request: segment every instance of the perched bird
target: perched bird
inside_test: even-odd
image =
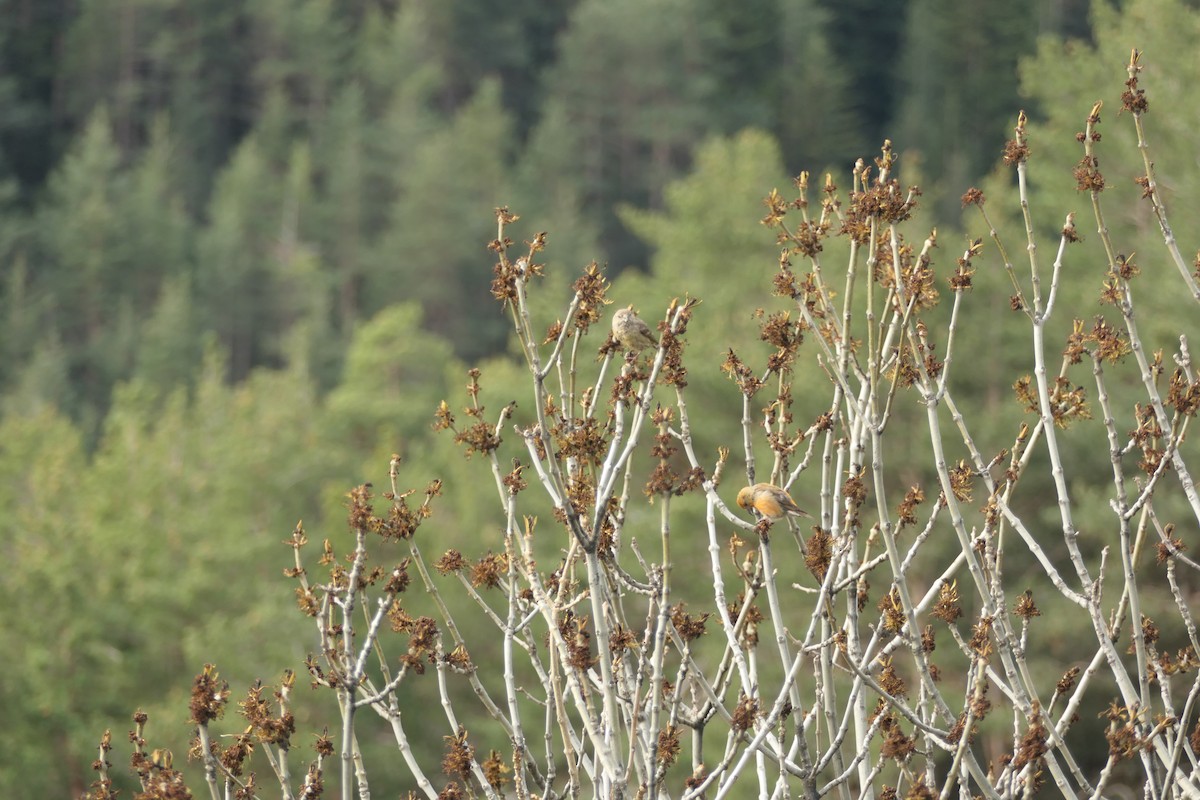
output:
[[[648,325],[633,312],[633,305],[615,311],[612,320],[612,335],[627,350],[631,350],[639,353],[647,347],[658,347],[658,342]]]
[[[811,516],[806,512],[798,507],[786,491],[769,483],[759,483],[745,487],[739,491],[736,502],[738,506],[744,509],[754,508],[764,517],[773,521],[777,521],[786,517]]]

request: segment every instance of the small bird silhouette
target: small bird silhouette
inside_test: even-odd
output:
[[[811,516],[797,505],[786,491],[770,483],[759,483],[740,489],[736,501],[738,506],[744,509],[754,508],[765,518],[775,521],[788,517]]]
[[[658,342],[648,325],[633,312],[633,305],[615,311],[612,320],[612,335],[627,351],[631,350],[639,353],[647,347],[658,347]]]

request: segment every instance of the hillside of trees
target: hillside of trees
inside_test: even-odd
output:
[[[496,13],[488,3],[357,0],[11,2],[0,9],[0,260],[5,266],[1,392],[17,405],[48,398],[95,433],[117,383],[134,377],[165,390],[198,376],[204,335],[214,335],[233,381],[303,356],[323,391],[338,383],[357,326],[389,306],[408,300],[424,308],[423,325],[468,361],[504,350],[505,330],[486,309],[488,265],[479,255],[491,207],[507,203],[555,234],[556,255],[566,263],[645,269],[653,249],[621,219],[621,208],[661,210],[666,186],[690,173],[701,142],[750,128],[772,135],[787,173],[847,168],[891,137],[945,223],[955,222],[958,194],[992,167],[1008,120],[1020,105],[1015,67],[1043,35],[1087,41],[1086,9],[1071,3],[912,2],[900,15],[890,3],[755,0],[749,5],[703,0],[515,2]]]
[[[1131,47],[1144,51],[1162,193],[1179,222],[1200,214],[1192,109],[1200,106],[1200,62],[1183,57],[1200,31],[1200,11],[1184,0],[962,2],[859,0],[516,0],[499,6],[479,0],[0,0],[0,526],[10,666],[1,682],[0,792],[6,796],[77,796],[89,785],[98,731],[126,731],[134,708],[147,709],[181,762],[187,749],[187,682],[206,661],[245,683],[300,667],[313,642],[280,571],[292,565],[286,540],[300,518],[316,542],[344,526],[347,486],[384,480],[392,452],[401,455],[400,483],[419,487],[436,477],[461,491],[439,514],[444,547],[484,551],[498,530],[478,468],[431,425],[440,400],[461,396],[469,367],[483,368],[482,402],[493,410],[529,400],[512,328],[491,295],[496,206],[521,215],[509,233],[527,239],[547,230],[547,277],[531,312],[538,331],[556,321],[580,272],[594,260],[613,283],[609,298],[654,317],[675,296],[702,299],[689,334],[691,405],[718,422],[695,434],[704,453],[740,440],[741,398],[720,368],[729,347],[761,346],[755,311],[787,308],[769,289],[780,251],[762,199],[806,169],[815,184],[846,183],[857,158],[870,164],[890,139],[901,183],[921,186],[921,219],[951,254],[990,230],[959,198],[973,184],[984,189],[997,227],[1023,233],[1012,172],[996,167],[1022,108],[1041,170],[1030,187],[1043,235],[1056,236],[1067,212],[1090,210],[1072,172],[1081,156],[1075,135],[1096,100],[1106,101],[1103,145],[1127,154],[1107,167],[1110,233],[1131,256],[1162,249],[1157,222],[1134,180],[1142,171],[1133,130],[1116,115]],[[981,435],[998,451],[1024,412],[1011,387],[1027,369],[1027,332],[1012,330],[1005,298],[975,309],[960,351],[988,354],[955,367],[958,393],[986,413]],[[1198,333],[1192,299],[1157,286],[1148,263],[1141,329],[1149,350],[1177,348],[1180,328]],[[1077,490],[1096,501],[1080,528],[1101,524],[1110,469],[1105,442],[1093,433],[1060,444],[1083,467]],[[1097,236],[1080,221],[1082,262],[1095,262],[1094,276],[1063,286],[1060,304],[1092,323],[1107,261]],[[814,369],[812,396],[796,389],[797,417],[814,418],[827,404],[827,380]],[[1050,487],[1020,502],[1054,518]],[[1180,247],[1190,257],[1200,244],[1196,231],[1179,229]],[[1071,334],[1066,312],[1050,323],[1054,342]],[[998,269],[976,281],[1001,292],[1007,279]],[[379,774],[380,797],[410,787]],[[318,712],[298,699],[301,723]]]

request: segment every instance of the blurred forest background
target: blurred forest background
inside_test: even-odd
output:
[[[209,660],[238,687],[300,665],[314,641],[280,574],[292,555],[281,543],[300,517],[315,540],[341,535],[345,489],[369,479],[384,485],[389,452],[405,456],[404,480],[417,487],[438,476],[450,487],[427,531],[472,555],[500,543],[484,464],[469,464],[429,427],[438,400],[460,405],[467,366],[480,365],[491,409],[529,396],[510,352],[507,322],[489,292],[494,206],[510,205],[527,237],[550,231],[542,313],[548,323],[566,306],[569,284],[590,260],[606,265],[618,303],[635,302],[648,321],[685,291],[705,299],[690,333],[692,418],[722,418],[700,434],[708,450],[735,440],[740,394],[717,370],[726,347],[763,355],[752,310],[768,305],[777,251],[759,200],[803,169],[847,185],[851,165],[890,137],[900,155],[900,181],[924,188],[918,238],[939,227],[941,268],[952,265],[965,235],[985,235],[976,218],[961,219],[960,194],[979,183],[996,204],[1011,196],[1010,175],[991,174],[1020,107],[1031,114],[1035,203],[1046,234],[1057,232],[1067,209],[1088,210],[1074,190],[1075,134],[1094,101],[1108,99],[1103,156],[1116,207],[1109,224],[1131,252],[1152,253],[1157,230],[1132,181],[1141,161],[1116,113],[1130,47],[1144,50],[1155,156],[1184,250],[1196,251],[1200,172],[1196,172],[1200,12],[1183,0],[910,0],[398,0],[0,0],[0,544],[7,664],[0,685],[0,795],[19,798],[76,795],[90,782],[95,741],[110,726],[120,742],[137,706],[184,760],[188,681]],[[998,267],[962,346],[988,348],[988,357],[955,363],[956,383],[1003,447],[1022,413],[1009,387],[1026,370],[1027,341],[1006,338],[1007,296]],[[1163,348],[1196,317],[1179,293],[1146,291],[1147,337]],[[1105,264],[1095,249],[1092,275],[1063,288],[1063,319],[1093,316]],[[1101,428],[1075,442],[1102,487],[1107,466]],[[814,366],[814,392],[799,413],[818,413],[829,398]],[[405,786],[375,769],[375,789],[384,797]],[[436,754],[445,729],[426,744]]]

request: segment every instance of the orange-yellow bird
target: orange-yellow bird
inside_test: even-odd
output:
[[[612,320],[612,335],[627,350],[632,350],[639,353],[647,347],[658,347],[658,342],[648,325],[633,312],[633,305],[615,311]]]
[[[808,513],[798,507],[786,491],[769,483],[759,483],[745,487],[739,491],[736,502],[738,506],[744,509],[754,508],[764,517],[773,521],[777,521],[790,516],[794,517],[799,516],[810,517]]]

